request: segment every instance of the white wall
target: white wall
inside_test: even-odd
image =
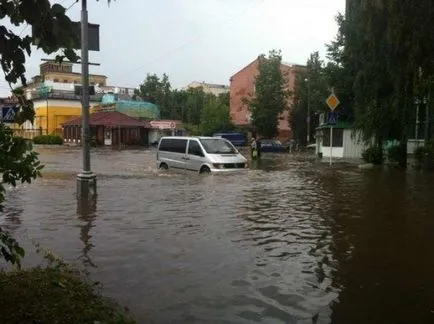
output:
[[[414,154],[414,152],[418,146],[420,146],[418,147],[424,146],[424,140],[418,140],[412,139],[407,141],[407,154]]]
[[[332,150],[332,157],[339,158],[343,158],[344,156],[344,148],[342,147],[333,147]],[[323,157],[330,157],[330,147],[322,146],[322,149]]]
[[[360,134],[355,134],[355,136],[352,136],[353,131],[350,129],[345,129],[343,134],[344,158],[359,159],[361,158],[362,153],[365,149],[366,147],[363,143],[358,140]]]
[[[364,144],[358,142],[358,138],[356,135],[353,139],[351,129],[343,129],[343,147],[333,147],[332,152],[332,157],[337,158],[353,158],[360,159],[362,153],[365,148]],[[317,153],[320,152],[322,153],[323,157],[330,157],[330,147],[326,146],[322,146],[323,141],[322,138],[317,138]]]
[[[159,131],[161,130],[154,129],[150,129],[148,135],[148,143],[149,145],[153,143],[154,142],[158,141],[162,135],[163,134]]]

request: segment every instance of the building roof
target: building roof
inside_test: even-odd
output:
[[[234,74],[232,75],[230,79],[231,79],[241,72],[243,71],[249,67],[254,64],[258,61],[259,57],[257,58],[242,68]],[[306,66],[298,64],[285,62],[282,61],[281,64],[282,65],[295,68],[305,68]]]
[[[81,76],[81,73],[79,72],[66,72],[58,71],[54,71],[52,72],[46,72],[45,75],[54,74],[71,75],[77,76]],[[107,79],[108,77],[104,75],[96,74],[89,74],[89,78],[96,77],[101,77]]]
[[[116,111],[111,112],[99,112],[91,114],[90,115],[89,125],[92,126],[121,127],[145,127],[147,124],[135,118],[126,115]],[[68,121],[62,124],[64,126],[82,125],[82,117],[81,117]]]
[[[206,86],[211,88],[215,88],[228,89],[229,87],[228,85],[218,84],[202,82],[194,81],[187,85],[187,87],[195,87]]]

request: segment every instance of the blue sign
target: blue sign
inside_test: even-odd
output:
[[[336,125],[338,121],[338,114],[335,112],[329,112],[328,115],[328,125]]]
[[[19,110],[19,108],[14,106],[9,106],[11,107],[3,107],[2,110],[2,121],[8,123],[12,123],[15,121],[15,117]]]

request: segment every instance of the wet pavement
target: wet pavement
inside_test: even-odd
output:
[[[30,267],[41,260],[32,250],[31,240],[35,240],[88,273],[91,278],[103,282],[103,292],[128,307],[141,323],[434,323],[434,174],[394,170],[359,170],[355,164],[337,164],[332,167],[302,155],[264,155],[259,165],[255,164],[251,170],[240,174],[201,176],[195,174],[163,173],[154,169],[155,151],[136,150],[120,151],[99,149],[92,151],[92,168],[98,175],[98,197],[95,210],[85,213],[77,207],[75,196],[75,176],[81,165],[81,151],[77,148],[38,148],[40,158],[46,166],[42,178],[31,184],[9,190],[4,215],[0,222],[20,240],[29,252],[24,264]]]

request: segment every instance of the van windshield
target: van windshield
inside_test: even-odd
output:
[[[233,154],[238,153],[236,149],[231,144],[224,140],[222,139],[217,138],[213,139],[201,139],[200,141],[203,147],[207,153],[212,154]]]

